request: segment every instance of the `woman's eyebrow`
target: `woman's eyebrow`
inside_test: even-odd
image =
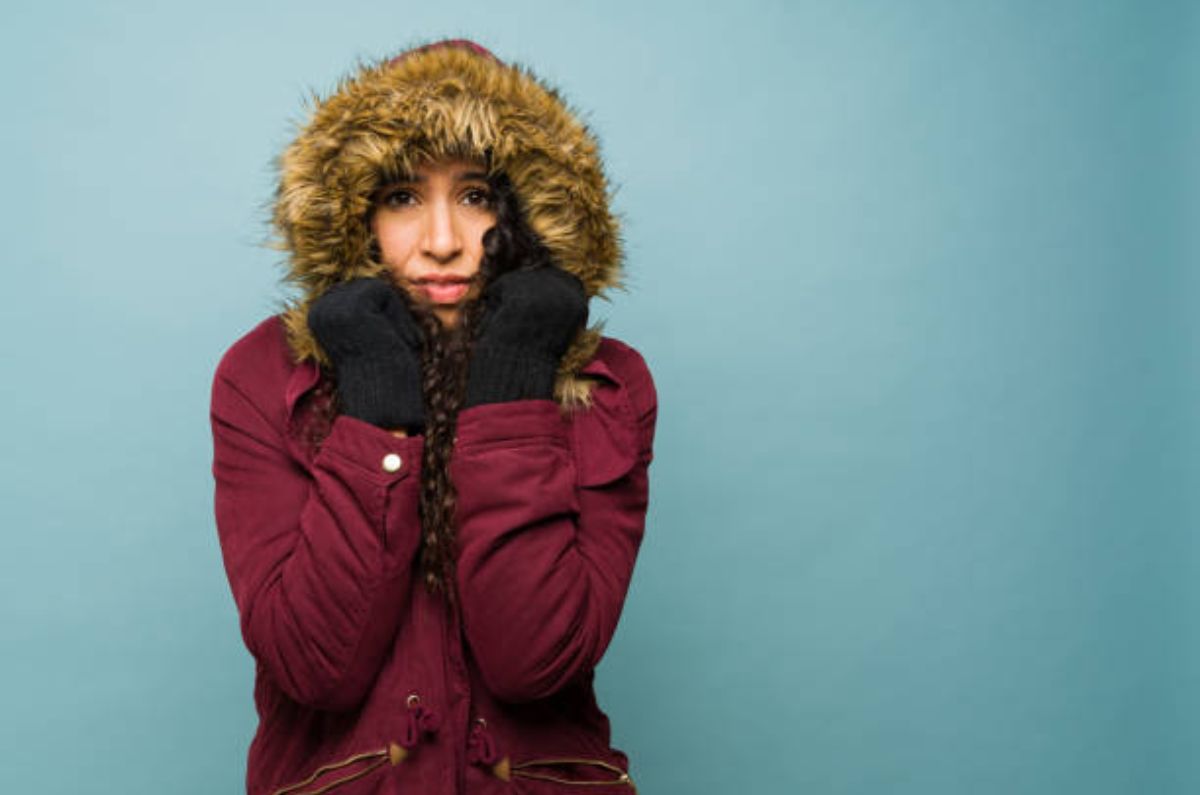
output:
[[[409,175],[400,175],[394,179],[388,180],[387,184],[408,183],[415,183],[419,184],[427,181],[425,176]],[[464,181],[469,180],[479,180],[486,181],[489,175],[485,172],[471,171],[455,175],[455,179]]]

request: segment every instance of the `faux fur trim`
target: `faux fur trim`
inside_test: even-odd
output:
[[[622,255],[618,224],[609,209],[609,192],[596,138],[556,91],[520,65],[506,65],[463,47],[445,47],[411,52],[399,61],[382,60],[362,67],[324,100],[317,99],[310,119],[278,159],[279,182],[272,215],[280,249],[289,253],[288,280],[299,288],[300,297],[288,303],[282,316],[295,360],[329,361],[306,326],[311,302],[341,280],[384,273],[385,266],[372,260],[372,236],[366,219],[372,194],[383,178],[412,171],[423,159],[443,157],[490,158],[491,169],[508,174],[529,216],[530,223],[553,254],[556,264],[580,278],[590,299],[622,284]],[[590,380],[577,374],[599,346],[600,325],[581,330],[562,360],[554,395],[565,408],[589,402]]]

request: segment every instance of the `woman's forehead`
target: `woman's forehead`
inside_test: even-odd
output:
[[[404,183],[425,183],[432,177],[448,177],[455,181],[487,180],[489,176],[486,162],[481,158],[470,158],[452,157],[446,158],[424,160],[413,164],[410,170],[403,170],[393,174],[385,174],[383,180],[387,184]]]

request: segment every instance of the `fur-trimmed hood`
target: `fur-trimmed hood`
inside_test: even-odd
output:
[[[558,266],[580,278],[590,299],[621,283],[621,249],[618,226],[609,208],[610,197],[596,139],[558,93],[522,66],[504,64],[476,45],[454,42],[410,50],[400,57],[367,64],[341,82],[332,95],[317,101],[310,118],[278,160],[279,182],[272,216],[281,247],[289,256],[288,280],[300,288],[300,296],[288,304],[283,315],[290,347],[297,361],[329,362],[306,325],[310,303],[338,282],[355,277],[380,275],[387,267],[372,259],[373,241],[367,218],[372,195],[384,177],[409,172],[424,158],[476,156],[510,177],[527,213],[531,226],[551,251]],[[600,343],[600,326],[581,330],[562,360],[554,393],[562,405],[588,401],[589,379],[579,374]]]

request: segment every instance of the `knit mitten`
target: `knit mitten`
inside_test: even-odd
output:
[[[424,423],[424,416],[420,372],[421,331],[395,287],[381,278],[359,278],[335,285],[315,301],[309,309],[307,324],[333,363],[341,412],[386,429],[416,430]]]
[[[587,320],[587,299],[583,285],[577,277],[556,267],[540,267],[534,269],[514,270],[501,275],[485,289],[481,299],[484,303],[483,315],[472,353],[464,406],[530,399],[552,399],[557,370],[562,357],[575,335]]]

